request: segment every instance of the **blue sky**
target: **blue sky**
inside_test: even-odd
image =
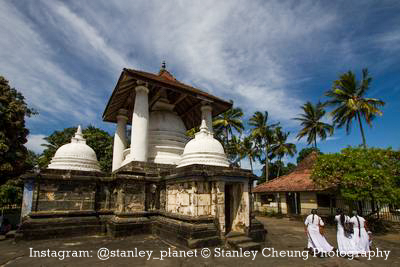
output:
[[[384,116],[375,120],[373,128],[365,127],[368,146],[400,148],[400,82],[400,1],[148,1],[54,1],[2,0],[0,6],[0,74],[6,77],[12,85],[23,93],[30,105],[39,111],[40,115],[30,118],[27,123],[31,132],[28,147],[39,153],[43,137],[57,130],[79,124],[85,125],[92,124],[113,133],[114,125],[102,122],[101,115],[123,67],[133,68],[157,73],[162,60],[166,60],[168,69],[180,80],[221,97],[234,100],[235,105],[243,108],[247,118],[256,110],[268,110],[273,121],[280,121],[285,129],[292,132],[291,140],[297,144],[299,150],[305,146],[305,140],[296,142],[295,137],[299,127],[292,119],[300,113],[300,105],[307,101],[324,100],[323,94],[339,74],[352,69],[359,77],[362,68],[368,67],[374,79],[368,96],[380,98],[385,101]],[[337,130],[334,136],[318,144],[323,152],[336,152],[348,145],[357,145],[361,143],[359,128],[354,128],[348,137],[343,130]]]

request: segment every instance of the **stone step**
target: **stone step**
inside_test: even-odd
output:
[[[253,240],[249,237],[244,235],[240,236],[231,237],[227,238],[227,241],[229,245],[233,246],[238,244],[252,241]]]
[[[236,248],[239,249],[241,248],[244,251],[250,251],[255,250],[260,251],[261,249],[261,245],[262,244],[250,241],[248,242],[241,243],[236,245]]]
[[[6,238],[15,238],[16,232],[16,230],[13,230],[6,233]]]
[[[239,236],[245,236],[245,234],[241,232],[234,232],[232,231],[225,235],[226,238],[236,237]]]

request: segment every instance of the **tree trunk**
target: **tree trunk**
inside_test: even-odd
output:
[[[251,157],[249,157],[250,164],[251,170],[252,174],[253,173],[253,169]]]
[[[362,124],[361,119],[360,113],[358,110],[357,114],[360,127],[361,135],[362,135],[363,147],[366,148],[366,142],[364,133]]]
[[[265,173],[266,181],[268,181],[269,173],[269,167],[268,152],[268,146],[266,142],[265,143],[265,158],[266,156],[265,161]]]
[[[317,148],[316,136],[314,140],[314,146],[316,152]]]
[[[278,178],[280,173],[281,165],[279,164],[277,175],[276,179],[277,178]],[[281,163],[281,158],[279,158],[279,162]]]

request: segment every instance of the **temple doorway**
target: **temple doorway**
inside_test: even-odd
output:
[[[227,234],[231,232],[237,232],[241,230],[238,226],[239,222],[238,217],[239,207],[241,203],[243,190],[243,184],[239,183],[226,183],[224,192],[225,196],[225,233]]]

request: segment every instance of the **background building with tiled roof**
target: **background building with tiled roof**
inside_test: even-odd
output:
[[[253,190],[255,198],[255,210],[262,212],[275,212],[284,214],[295,215],[309,214],[311,210],[318,208],[321,214],[330,214],[336,206],[336,201],[337,197],[334,189],[318,188],[311,178],[312,168],[317,158],[317,153],[312,152],[303,160],[299,164],[292,172],[288,174],[263,183],[257,186]]]

